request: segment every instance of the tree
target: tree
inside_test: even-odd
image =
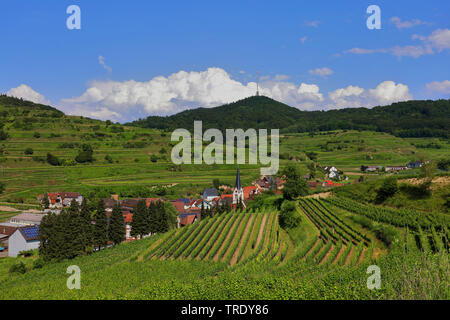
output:
[[[299,170],[296,166],[292,164],[288,164],[283,171],[283,175],[286,176],[286,182],[283,188],[283,197],[288,200],[294,200],[299,196],[303,196],[309,194],[309,186],[305,179],[302,178]]]
[[[114,206],[111,214],[110,221],[108,228],[108,236],[110,241],[114,243],[114,245],[116,245],[124,241],[125,239],[125,223],[119,203],[116,202]]]
[[[309,171],[309,175],[311,179],[314,179],[316,176],[316,164],[313,162],[309,162],[307,165],[307,167]]]
[[[24,154],[28,155],[32,155],[34,152],[32,148],[27,148],[24,150]]]
[[[0,140],[5,140],[9,138],[9,134],[2,129],[0,129]]]
[[[147,224],[145,224],[149,221],[146,219],[147,214],[148,216],[146,202],[144,199],[140,199],[137,204],[136,208],[133,214],[133,219],[131,225],[131,236],[135,237],[140,236],[142,239],[142,236],[146,234],[146,232],[149,228]]]
[[[151,200],[148,210],[148,233],[149,233],[153,234],[158,232],[157,213],[156,203],[152,201]]]
[[[206,217],[206,213],[204,205],[204,203],[202,200],[200,215],[201,219],[205,219]]]
[[[47,153],[47,162],[51,165],[56,166],[60,166],[61,164],[61,162],[58,157],[55,156],[50,153]]]
[[[112,157],[108,154],[107,154],[104,159],[105,159],[105,161],[109,163],[113,163],[113,161]]]
[[[378,189],[376,199],[376,203],[380,203],[384,201],[388,198],[393,196],[398,190],[397,179],[394,177],[389,177],[385,179],[384,180],[380,188]]]
[[[93,229],[93,233],[94,243],[98,248],[100,250],[102,246],[106,246],[108,239],[108,228],[106,212],[104,206],[104,202],[101,198],[98,203],[97,212],[96,210],[95,217],[95,224]]]
[[[43,203],[44,209],[48,209],[50,205],[49,200],[48,194],[46,193],[44,194]]]
[[[88,253],[92,251],[93,239],[93,227],[91,221],[91,214],[86,198],[83,198],[83,200],[81,206],[80,214],[81,222],[81,227],[82,231],[81,232],[83,235],[83,246],[86,253]]]
[[[158,157],[157,156],[153,154],[152,156],[151,154],[150,160],[151,162],[156,163],[158,159]]]
[[[214,187],[214,188],[218,190],[220,186],[220,180],[216,178],[215,179],[214,178],[212,182]]]
[[[80,207],[77,201],[73,199],[70,206],[67,211],[67,221],[63,221],[67,225],[65,233],[67,236],[66,243],[69,244],[67,248],[67,254],[70,259],[82,254],[85,252],[83,229],[83,222],[80,213]]]
[[[165,213],[167,230],[170,230],[177,227],[177,221],[178,213],[176,209],[171,202],[164,202],[163,205]]]
[[[92,162],[93,162],[93,149],[91,145],[89,144],[82,144],[81,149],[80,149],[78,154],[75,158],[75,161],[79,163]]]
[[[285,200],[281,206],[281,208],[279,216],[279,222],[281,227],[285,229],[296,228],[294,227],[298,226],[301,221],[301,216],[297,210],[295,203],[290,201]]]

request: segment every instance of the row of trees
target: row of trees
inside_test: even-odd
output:
[[[163,233],[177,226],[177,211],[171,203],[159,201],[150,203],[148,208],[145,200],[141,198],[138,202],[135,210],[133,214],[133,218],[131,230],[131,236],[142,238],[144,235],[158,233]]]
[[[81,207],[74,199],[69,208],[62,210],[60,214],[50,213],[42,219],[39,229],[40,246],[39,253],[46,261],[55,260],[71,259],[79,255],[91,253],[95,247],[99,249],[105,246],[110,242],[115,245],[125,240],[125,223],[120,206],[117,202],[114,207],[108,222],[103,200],[98,201],[98,205],[93,217],[86,200],[83,200]]]

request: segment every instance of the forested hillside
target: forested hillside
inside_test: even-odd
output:
[[[194,120],[203,120],[203,129],[214,128],[222,129],[231,128],[280,128],[282,133],[296,133],[317,131],[342,130],[367,130],[385,132],[402,137],[449,137],[450,117],[450,100],[441,100],[411,101],[395,103],[388,106],[381,106],[370,109],[364,108],[352,108],[324,111],[302,111],[264,96],[254,96],[229,104],[213,108],[201,108],[184,111],[175,115],[164,117],[152,116],[129,123],[135,126],[172,130],[178,128],[187,128],[192,130]]]

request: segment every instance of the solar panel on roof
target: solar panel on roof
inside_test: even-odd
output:
[[[28,228],[23,228],[22,230],[25,235],[27,239],[36,238],[38,237],[38,231],[39,231],[38,227],[32,227]]]

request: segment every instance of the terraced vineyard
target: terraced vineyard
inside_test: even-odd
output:
[[[347,223],[335,213],[330,205],[322,200],[305,198],[299,200],[299,207],[305,215],[314,225],[319,231],[319,235],[315,241],[310,243],[310,247],[304,254],[303,259],[321,265],[359,265],[362,261],[372,259],[373,253],[373,244],[371,239]]]
[[[449,252],[450,244],[450,235],[449,231],[450,227],[450,218],[444,214],[428,213],[430,214],[419,213],[414,211],[398,210],[383,208],[371,205],[363,204],[357,202],[346,198],[338,197],[332,197],[320,202],[323,204],[335,206],[348,211],[368,218],[374,221],[390,224],[397,227],[404,227],[406,236],[405,242],[409,249],[418,249],[424,252],[435,252],[445,251]]]
[[[287,238],[282,236],[282,232],[277,221],[277,214],[273,212],[261,212],[253,213],[245,212],[230,213],[206,219],[194,224],[180,229],[167,235],[163,240],[154,244],[141,258],[145,260],[149,259],[170,260],[183,259],[208,260],[216,262],[223,262],[231,266],[238,264],[244,264],[254,259],[271,261],[275,259],[281,263],[286,258],[289,245]]]

